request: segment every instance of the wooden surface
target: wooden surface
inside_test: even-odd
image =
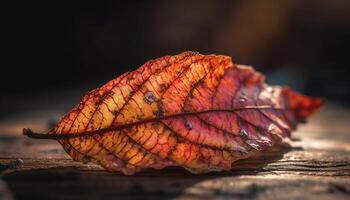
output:
[[[158,199],[291,199],[350,199],[350,110],[329,103],[320,112],[310,119],[308,124],[300,126],[291,139],[279,146],[255,157],[237,162],[233,171],[195,175],[179,168],[168,168],[159,171],[153,170],[147,170],[132,176],[125,176],[119,173],[110,173],[93,164],[84,164],[73,162],[56,141],[30,139],[21,136],[21,128],[30,127],[36,130],[45,130],[52,120],[47,120],[47,115],[56,116],[62,114],[57,111],[26,113],[9,117],[0,121],[0,199]]]

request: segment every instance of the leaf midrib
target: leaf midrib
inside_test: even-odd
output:
[[[196,111],[183,112],[169,115],[165,115],[161,117],[155,117],[141,120],[130,123],[112,126],[96,130],[79,132],[80,133],[63,133],[59,134],[52,132],[54,133],[40,134],[44,136],[46,137],[43,139],[66,139],[80,137],[96,135],[102,135],[110,131],[113,131],[125,129],[134,126],[141,124],[150,122],[154,122],[166,119],[171,118],[179,117],[189,115],[196,115],[205,113],[226,112],[234,112],[248,110],[270,110],[268,109],[277,110],[290,110],[287,108],[277,107],[273,107],[270,105],[262,105],[258,106],[246,106],[241,108],[229,109],[212,109],[208,110]],[[39,134],[40,133],[33,133],[35,134]]]

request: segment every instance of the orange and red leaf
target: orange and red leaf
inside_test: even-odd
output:
[[[60,121],[57,125],[49,134],[60,142],[69,155],[76,161],[94,161],[110,171],[120,171],[126,174],[132,174],[144,168],[154,168],[158,169],[168,166],[181,166],[195,173],[223,170],[230,170],[233,162],[239,159],[245,158],[281,142],[284,137],[288,137],[298,124],[320,107],[322,103],[321,99],[306,97],[286,87],[270,86],[264,82],[265,77],[251,67],[233,64],[230,57],[218,55],[203,55],[190,52],[185,52],[178,55],[161,57],[147,62],[135,71],[126,73],[109,82],[103,86],[88,93],[78,105]]]

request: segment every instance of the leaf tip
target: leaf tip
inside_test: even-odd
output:
[[[286,87],[283,90],[284,95],[289,98],[288,99],[289,103],[288,107],[295,111],[298,117],[303,120],[305,119],[316,111],[320,108],[321,108],[324,103],[324,100],[320,98],[311,97],[305,96],[297,92],[293,91],[290,88]]]

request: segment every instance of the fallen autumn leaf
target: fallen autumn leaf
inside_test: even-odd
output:
[[[90,91],[74,109],[61,119],[54,129],[45,134],[35,133],[28,129],[23,129],[23,134],[33,138],[50,139],[57,139],[69,155],[76,161],[90,161],[98,163],[106,169],[112,171],[120,171],[128,175],[139,171],[143,168],[152,168],[159,169],[169,166],[180,166],[194,173],[225,170],[230,170],[233,162],[237,160],[249,157],[256,153],[281,142],[284,137],[289,137],[292,130],[323,104],[320,99],[307,97],[291,90],[287,87],[271,86],[265,84],[263,75],[254,71],[252,67],[233,64],[230,57],[219,55],[203,55],[191,52],[185,52],[178,55],[161,57],[147,62],[135,71],[126,73],[109,82],[100,88]]]

